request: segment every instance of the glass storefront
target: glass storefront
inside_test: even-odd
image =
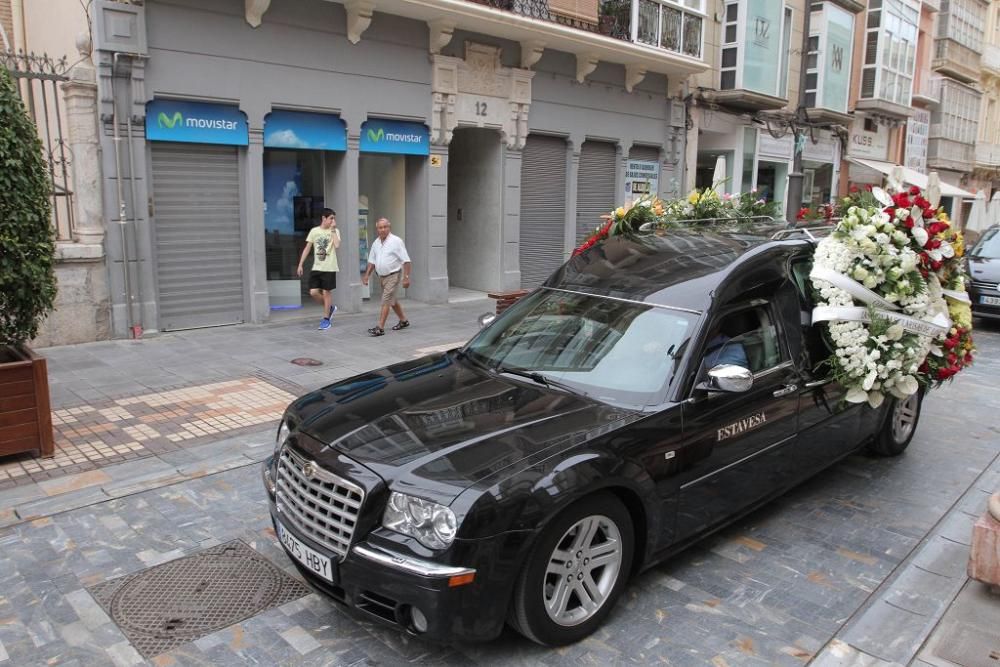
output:
[[[311,260],[304,262],[304,273],[301,279],[297,276],[297,267],[309,230],[318,224],[328,196],[326,189],[329,151],[346,151],[346,127],[342,120],[335,115],[296,111],[274,110],[265,117],[263,171],[266,272],[271,310],[300,308],[308,291]]]
[[[306,272],[301,280],[295,273],[308,231],[319,223],[320,212],[324,206],[324,187],[323,159],[322,152],[267,148],[264,152],[264,211],[266,270],[272,309],[293,308],[301,306],[301,296],[308,293],[308,273],[311,262],[306,261]]]

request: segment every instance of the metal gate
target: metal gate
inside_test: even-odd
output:
[[[630,150],[629,154],[629,158],[635,160],[655,161],[659,163],[659,148],[653,146],[637,145],[633,145]]]
[[[582,146],[579,166],[576,229],[577,243],[586,240],[603,221],[601,216],[609,213],[616,205],[616,169],[617,153],[615,144],[607,142],[585,141]]]
[[[160,330],[171,330],[240,323],[244,321],[243,246],[240,223],[240,194],[237,149],[231,146],[151,142],[154,228]]]
[[[521,181],[520,254],[521,287],[529,289],[539,286],[565,260],[566,177],[567,150],[565,141],[559,138],[529,135],[522,156]]]
[[[36,126],[42,145],[48,171],[52,212],[52,220],[57,240],[72,240],[74,227],[73,216],[73,195],[70,175],[71,151],[68,143],[63,135],[64,121],[59,84],[69,78],[65,75],[68,69],[66,58],[57,60],[49,56],[22,52],[0,51],[0,63],[13,77],[17,91],[30,117]]]

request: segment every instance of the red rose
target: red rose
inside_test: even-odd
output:
[[[797,215],[797,219],[799,220],[803,220],[809,213],[809,209],[808,207],[804,207],[799,210],[799,211]]]
[[[967,353],[964,358],[964,362],[967,366],[968,365],[973,363],[973,356],[971,353]]]
[[[930,204],[926,199],[921,196],[917,196],[914,200],[914,204],[921,209],[925,209],[929,208]]]
[[[907,218],[903,221],[904,227],[905,225],[907,229],[911,229],[913,228],[915,223],[914,222],[911,218]]]
[[[873,186],[870,184],[866,184],[865,186],[865,190],[869,192],[870,192],[873,190]]]
[[[941,232],[940,231],[939,227],[936,222],[931,224],[927,225],[926,229],[929,235],[934,236]]]
[[[937,379],[942,381],[947,379],[951,374],[947,368],[942,368],[937,371]]]
[[[927,247],[930,249],[938,249],[941,245],[941,239],[932,238],[934,239],[929,239],[925,247]]]
[[[849,188],[849,193],[854,194],[860,191],[857,185],[852,184]]]
[[[956,363],[957,359],[957,355],[953,352],[952,352],[947,355],[947,359],[950,366]]]
[[[937,271],[943,266],[943,262],[941,261],[933,261],[932,260],[931,265],[932,270]]]
[[[926,360],[918,367],[918,372],[922,373],[926,373],[930,371],[929,366]]]
[[[909,192],[910,195],[919,195],[921,192],[920,187],[914,185],[910,187]]]
[[[943,345],[946,349],[951,350],[957,345],[957,339],[949,338],[944,341]]]

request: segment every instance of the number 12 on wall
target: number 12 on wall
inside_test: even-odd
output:
[[[475,101],[475,115],[481,117],[487,116],[488,111],[488,107],[487,102]]]

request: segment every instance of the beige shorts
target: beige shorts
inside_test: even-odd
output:
[[[382,305],[386,305],[391,306],[397,304],[397,299],[396,294],[401,281],[401,271],[396,272],[385,276],[380,276],[381,286],[382,290],[381,301]]]

